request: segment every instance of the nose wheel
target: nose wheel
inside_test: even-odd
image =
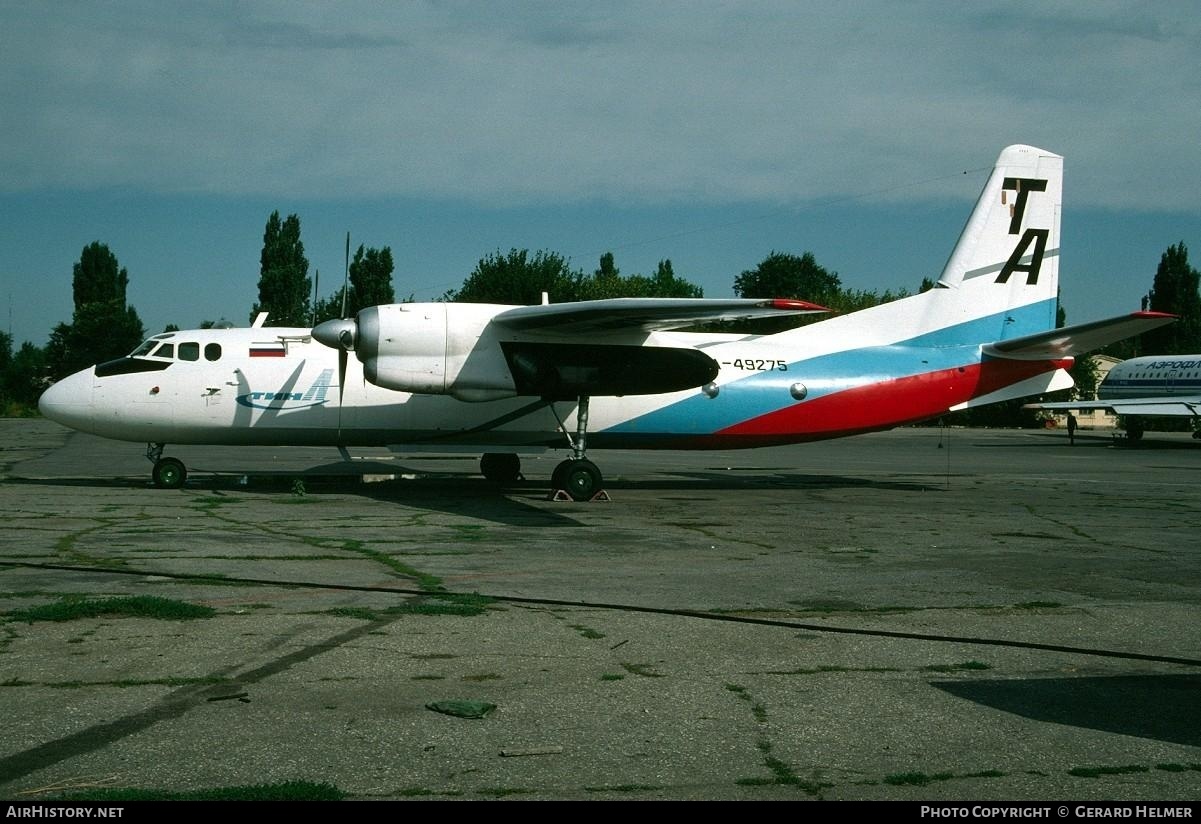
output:
[[[170,457],[163,457],[162,453],[165,445],[161,443],[147,445],[146,456],[153,464],[151,478],[156,487],[166,489],[177,489],[183,486],[187,478],[187,471],[183,462],[176,458]]]

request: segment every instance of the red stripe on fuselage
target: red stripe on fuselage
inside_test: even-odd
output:
[[[889,428],[928,419],[945,413],[950,407],[1049,371],[1070,366],[1071,359],[1056,361],[1024,361],[996,359],[955,368],[874,383],[834,393],[792,405],[742,422],[714,433],[715,437],[735,437],[762,441],[762,445],[832,437]]]

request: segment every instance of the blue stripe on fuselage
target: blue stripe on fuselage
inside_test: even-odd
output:
[[[796,402],[788,391],[795,382],[805,385],[805,401],[859,386],[963,366],[978,362],[980,344],[1045,331],[1049,307],[1053,318],[1054,301],[1042,302],[930,332],[892,345],[845,350],[787,364],[789,370],[760,372],[723,384],[716,398],[698,394],[603,430],[610,433],[651,433],[710,434]]]

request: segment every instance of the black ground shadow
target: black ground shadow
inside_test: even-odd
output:
[[[1201,675],[1151,675],[931,682],[933,686],[958,697],[1035,720],[1086,728],[1192,746],[1201,746]]]

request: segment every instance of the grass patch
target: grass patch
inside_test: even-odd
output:
[[[43,682],[38,686],[60,689],[77,689],[91,687],[107,687],[128,688],[146,686],[164,686],[175,687],[197,685],[212,685],[226,683],[232,683],[231,679],[213,676],[188,678],[172,677],[153,679],[126,679],[106,681],[79,681]]]
[[[500,798],[509,796],[534,794],[535,790],[528,788],[523,788],[519,787],[509,788],[498,787],[496,788],[484,788],[476,791],[477,794],[495,798]]]
[[[583,637],[587,639],[602,639],[606,637],[604,634],[596,630],[581,624],[573,624],[568,626],[576,630]]]
[[[420,589],[429,592],[439,592],[443,590],[442,579],[436,576],[422,572],[406,564],[387,554],[368,547],[361,541],[353,540],[342,541],[341,548],[346,551],[356,553],[391,569],[401,574],[414,579]]]
[[[610,673],[605,673],[600,676],[600,681],[617,681],[622,680],[626,677],[622,674]]]
[[[440,593],[422,597],[382,609],[375,609],[367,607],[338,607],[323,611],[321,614],[328,614],[368,621],[380,621],[403,615],[451,615],[465,617],[472,617],[484,614],[493,600],[484,596]]]
[[[764,755],[764,765],[772,774],[772,778],[747,778],[737,779],[735,783],[742,786],[764,786],[771,785],[794,786],[815,797],[820,796],[822,790],[833,786],[833,784],[825,783],[803,779],[796,775],[788,764],[772,755],[772,746],[769,740],[764,739],[757,742],[757,747]]]
[[[211,617],[217,613],[213,608],[155,596],[131,596],[125,597],[98,599],[67,599],[50,604],[7,612],[9,620],[31,623],[39,621],[59,622],[104,616],[125,617],[142,617],[169,620],[188,620]]]
[[[1121,766],[1077,767],[1068,770],[1068,774],[1076,777],[1097,778],[1102,776],[1132,774],[1149,772],[1149,768],[1142,765],[1125,765]]]
[[[420,674],[418,675],[412,676],[410,680],[426,680],[430,681],[437,680],[445,680],[446,676],[437,674]]]
[[[1026,610],[1051,609],[1059,609],[1063,607],[1062,603],[1050,601],[1030,601],[1018,603],[1013,605],[1013,609]]]
[[[620,662],[620,666],[629,673],[649,678],[661,678],[666,676],[655,671],[650,664],[639,664],[624,662]]]
[[[487,672],[462,676],[460,680],[467,682],[481,682],[497,680],[501,680],[502,676],[495,673]]]
[[[974,660],[953,664],[944,664],[928,665],[921,668],[921,671],[931,672],[946,673],[960,671],[979,671],[992,669],[992,665]]]
[[[102,788],[60,796],[57,800],[71,801],[82,800],[123,802],[130,801],[194,801],[198,800],[279,801],[319,801],[342,800],[347,794],[332,784],[301,781],[292,781],[273,784],[244,785],[183,792],[129,788]]]
[[[930,775],[920,772],[907,772],[887,775],[882,781],[886,784],[897,786],[924,786],[936,782],[949,780],[955,777],[952,773],[941,773]]]

